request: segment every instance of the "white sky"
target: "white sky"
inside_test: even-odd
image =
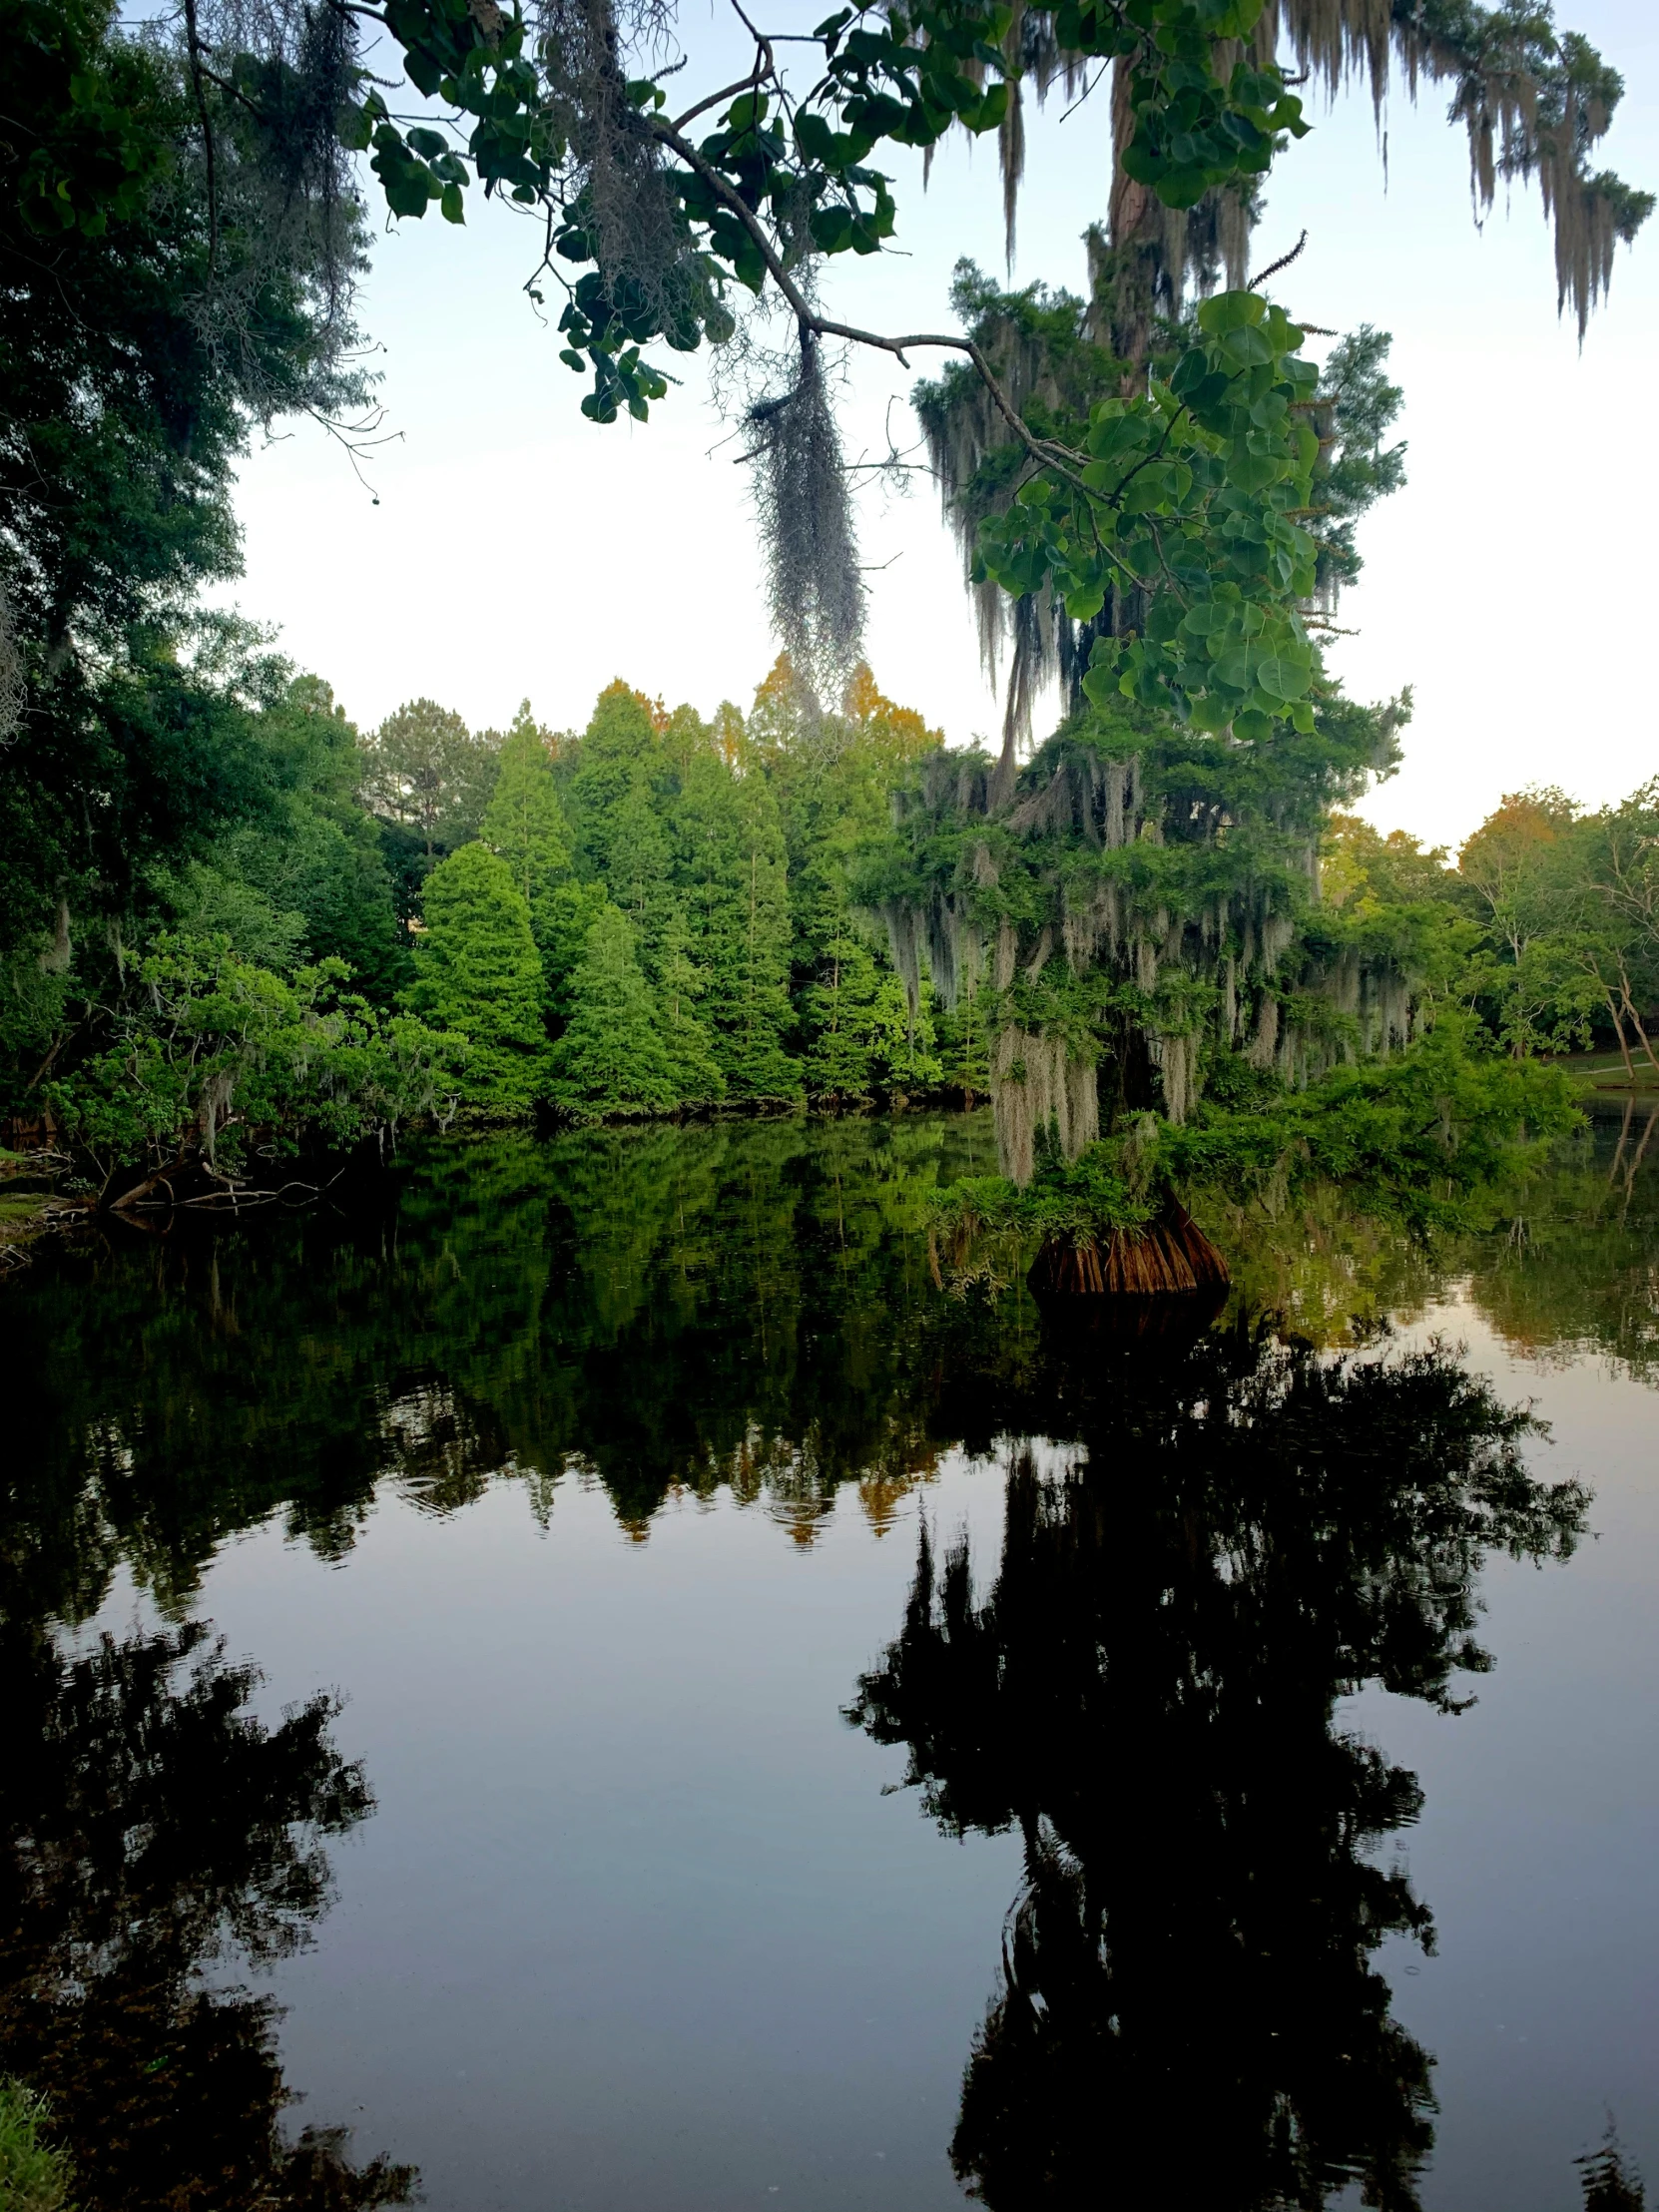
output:
[[[1441,96],[1390,102],[1386,190],[1367,95],[1351,95],[1275,168],[1257,266],[1311,233],[1303,261],[1274,287],[1293,312],[1346,331],[1365,319],[1393,332],[1392,374],[1406,392],[1407,486],[1361,526],[1367,574],[1338,617],[1360,633],[1335,649],[1350,692],[1371,699],[1414,687],[1404,769],[1366,803],[1374,821],[1454,844],[1509,789],[1552,781],[1596,805],[1659,773],[1655,689],[1642,657],[1655,635],[1653,535],[1659,520],[1659,448],[1650,414],[1659,320],[1659,216],[1619,264],[1580,355],[1573,326],[1556,318],[1551,241],[1534,193],[1471,223],[1464,134],[1445,125]],[[689,380],[643,424],[589,425],[577,410],[583,388],[520,290],[536,255],[531,226],[469,195],[470,227],[410,222],[377,240],[360,318],[377,345],[389,443],[370,464],[376,506],[337,447],[309,425],[250,456],[239,488],[248,570],[234,597],[251,617],[278,625],[283,650],[330,681],[351,715],[367,727],[408,696],[432,695],[478,726],[504,723],[524,695],[551,725],[580,725],[612,677],[708,712],[725,696],[745,704],[774,657],[741,473],[694,358],[663,356]],[[925,477],[908,498],[866,498],[860,540],[872,574],[867,650],[881,686],[962,742],[1000,726],[982,677],[957,557]],[[844,318],[887,330],[951,327],[946,288],[958,254],[1001,274],[1000,189],[993,143],[942,150],[927,195],[899,168],[899,257],[829,265],[824,299]],[[1014,276],[1082,287],[1081,233],[1107,200],[1105,101],[1033,121]],[[1557,0],[1562,23],[1583,31],[1624,74],[1628,89],[1603,158],[1635,185],[1659,188],[1659,7],[1654,0]],[[912,442],[904,393],[942,357],[915,355],[912,373],[863,352],[849,362],[848,449],[878,450],[888,401],[899,445]],[[711,87],[740,73],[748,56],[710,0],[686,0],[681,29],[701,54],[675,83]],[[810,27],[824,0],[778,0],[766,28]]]

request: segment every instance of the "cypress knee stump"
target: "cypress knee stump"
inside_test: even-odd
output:
[[[1038,1297],[1164,1296],[1226,1290],[1231,1279],[1225,1259],[1182,1206],[1170,1200],[1155,1220],[1138,1231],[1116,1230],[1103,1240],[1050,1237],[1043,1245],[1028,1275],[1029,1286]]]

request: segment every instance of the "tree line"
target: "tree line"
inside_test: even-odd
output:
[[[1476,1013],[1495,1041],[1515,1058],[1594,1046],[1618,1051],[1626,1078],[1659,1074],[1652,1029],[1659,1000],[1659,779],[1649,779],[1619,803],[1589,810],[1553,786],[1508,794],[1463,844],[1453,866],[1443,848],[1427,848],[1402,830],[1383,836],[1356,818],[1337,818],[1322,869],[1326,896],[1358,919],[1390,917],[1410,934],[1413,965],[1426,995]]]
[[[939,1089],[984,1090],[983,1041],[974,1012],[938,1020],[929,991],[912,1012],[877,920],[854,904],[855,855],[885,826],[889,792],[910,761],[942,740],[858,668],[836,716],[816,710],[782,657],[746,715],[728,702],[710,720],[612,683],[579,734],[547,730],[524,704],[508,731],[476,731],[429,699],[408,702],[360,740],[325,687],[241,641],[228,713],[254,766],[260,804],[145,868],[126,916],[79,943],[67,905],[10,960],[9,1105],[17,1120],[35,1113],[106,1182],[144,1159],[157,1179],[187,1150],[239,1167],[256,1133],[308,1131],[336,1144],[416,1114],[442,1123],[672,1114],[718,1106],[848,1105]]]
[[[746,716],[728,702],[707,722],[687,705],[668,711],[617,681],[604,692],[579,736],[546,731],[525,706],[505,736],[470,739],[458,719],[419,701],[392,715],[367,745],[365,789],[399,854],[413,940],[404,1003],[425,1022],[469,1040],[452,1095],[462,1114],[508,1120],[547,1106],[569,1118],[662,1114],[714,1106],[859,1102],[936,1089],[983,1090],[982,1041],[973,1019],[938,1021],[930,993],[912,1014],[878,923],[855,902],[856,855],[885,827],[889,791],[913,759],[943,742],[915,712],[888,701],[860,665],[835,716],[817,711],[782,656]]]

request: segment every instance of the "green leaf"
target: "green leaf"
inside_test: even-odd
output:
[[[808,110],[797,115],[795,126],[797,145],[807,158],[825,168],[838,167],[835,155],[835,136],[822,115]]]
[[[1246,368],[1271,364],[1274,357],[1273,350],[1262,330],[1248,324],[1240,324],[1224,332],[1221,341],[1221,350],[1226,360],[1233,366]]]
[[[1267,303],[1261,296],[1246,291],[1229,291],[1214,295],[1200,304],[1197,317],[1200,329],[1207,335],[1222,335],[1230,331],[1259,324],[1265,316]]]
[[[1270,655],[1262,660],[1255,671],[1257,687],[1275,701],[1287,702],[1301,697],[1309,688],[1309,672],[1296,666],[1282,655]]]

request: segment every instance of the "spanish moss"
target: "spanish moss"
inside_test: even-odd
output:
[[[756,438],[752,451],[757,522],[767,568],[769,598],[775,633],[812,701],[837,702],[858,658],[865,599],[838,428],[827,389],[820,344],[803,330],[797,379],[790,391],[754,404],[746,419]]]

